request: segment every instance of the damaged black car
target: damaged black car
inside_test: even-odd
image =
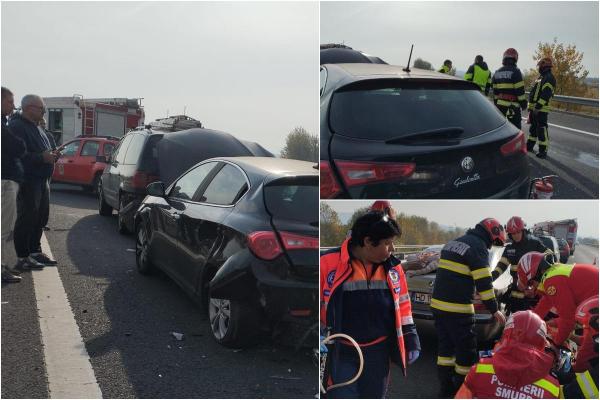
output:
[[[217,342],[228,347],[240,347],[252,344],[263,334],[281,323],[292,322],[306,327],[307,332],[317,323],[318,255],[318,172],[312,162],[262,157],[224,157],[210,159],[195,165],[168,186],[159,181],[148,185],[148,193],[135,216],[136,246],[136,260],[139,273],[146,274],[155,269],[162,270],[201,305],[207,309],[212,333]]]

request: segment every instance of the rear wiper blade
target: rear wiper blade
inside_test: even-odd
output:
[[[417,132],[407,134],[394,138],[386,140],[385,144],[392,144],[405,142],[414,139],[433,139],[441,137],[445,138],[449,138],[456,137],[460,135],[464,132],[464,128],[460,127],[448,127],[444,128],[434,129]]]

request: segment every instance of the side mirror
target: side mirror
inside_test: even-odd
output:
[[[96,158],[96,162],[104,163],[108,163],[106,162],[108,161],[106,156],[102,155],[97,155]]]
[[[150,183],[146,188],[147,194],[152,196],[161,197],[165,197],[165,191],[164,184],[160,181],[155,181],[157,182]]]

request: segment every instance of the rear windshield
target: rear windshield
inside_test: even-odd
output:
[[[162,139],[163,135],[155,134],[157,135],[150,135],[146,144],[144,148],[141,161],[139,167],[143,171],[152,174],[158,175],[159,171],[158,152],[157,143]]]
[[[289,220],[295,220],[307,223],[314,223],[318,224],[318,202],[319,194],[317,177],[306,177],[291,179],[279,180],[270,184],[264,188],[265,201],[267,209],[273,216]]]
[[[330,124],[334,133],[355,138],[379,140],[386,140],[406,137],[418,133],[436,131],[443,132],[445,128],[462,128],[462,133],[452,136],[456,138],[469,138],[496,129],[505,123],[505,119],[497,110],[494,105],[477,90],[461,82],[419,81],[402,82],[386,80],[361,82],[336,92],[331,101]]]

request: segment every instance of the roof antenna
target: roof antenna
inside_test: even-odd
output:
[[[406,68],[403,69],[403,71],[408,72],[410,72],[410,63],[412,56],[412,55],[414,44],[412,44],[411,47],[411,49],[408,61]]]

